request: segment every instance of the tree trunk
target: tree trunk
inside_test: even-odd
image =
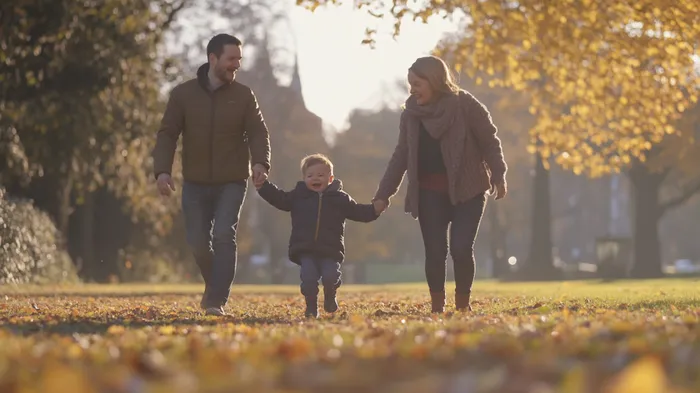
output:
[[[545,168],[543,157],[537,152],[536,158],[534,182],[533,209],[531,219],[531,231],[532,235],[529,253],[523,270],[523,274],[526,278],[535,280],[556,278],[557,272],[553,264],[552,250],[551,221],[550,171]]]
[[[110,275],[114,274],[119,275],[119,267],[118,267],[120,251],[130,245],[129,241],[134,231],[134,225],[129,214],[123,210],[123,201],[115,197],[108,188],[103,187],[94,193],[94,213],[93,211],[95,233],[94,236],[94,259],[96,263],[99,261],[99,281],[108,281]]]
[[[100,282],[102,278],[99,271],[100,267],[95,257],[95,197],[93,192],[86,191],[84,202],[82,206],[81,223],[81,229],[82,233],[81,240],[81,256],[85,269],[90,277]]]
[[[69,223],[70,217],[73,211],[71,197],[73,188],[72,179],[69,174],[64,181],[59,183],[57,190],[57,194],[55,216],[56,224],[57,228],[63,236],[65,240],[63,245],[65,246],[69,232]]]
[[[656,278],[663,277],[660,242],[658,228],[663,211],[659,198],[659,193],[661,185],[667,173],[653,173],[642,163],[636,163],[629,172],[629,177],[633,186],[633,207],[634,211],[633,236],[633,244],[634,262],[629,275],[634,278]]]
[[[506,256],[506,233],[505,229],[501,224],[499,218],[499,208],[497,203],[492,203],[489,208],[490,233],[489,234],[491,258],[493,263],[492,270],[494,278],[501,278],[507,275],[509,269]]]

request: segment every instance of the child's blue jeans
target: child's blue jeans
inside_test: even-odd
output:
[[[300,257],[301,267],[300,275],[301,281],[301,293],[306,297],[316,297],[319,291],[318,286],[319,278],[324,286],[324,294],[329,295],[334,295],[336,291],[340,286],[342,282],[341,278],[340,263],[332,259],[317,258],[309,256]]]

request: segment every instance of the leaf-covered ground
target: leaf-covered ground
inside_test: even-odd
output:
[[[344,286],[339,294],[340,312],[311,321],[303,319],[303,300],[296,287],[235,286],[227,309],[232,315],[222,318],[203,316],[198,307],[200,286],[127,286],[25,287],[0,286],[0,392],[401,392],[460,392],[618,392],[691,392],[700,390],[700,289],[697,280],[638,281],[505,284],[477,282],[471,314],[454,313],[451,305],[443,316],[430,315],[424,285],[366,286]]]

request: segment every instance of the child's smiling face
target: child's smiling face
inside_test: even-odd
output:
[[[324,191],[333,180],[334,178],[330,168],[326,165],[322,163],[318,163],[310,166],[307,168],[304,174],[304,180],[307,187],[312,190],[316,192],[320,192]]]

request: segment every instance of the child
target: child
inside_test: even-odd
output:
[[[362,222],[372,222],[382,213],[381,207],[370,204],[357,204],[342,188],[342,183],[333,177],[333,165],[327,157],[321,154],[306,156],[301,162],[301,169],[304,180],[298,182],[295,188],[288,192],[281,190],[267,180],[258,190],[259,195],[273,206],[283,211],[291,212],[292,230],[289,242],[289,259],[301,267],[301,293],[305,296],[306,304],[305,317],[318,318],[317,301],[319,277],[324,285],[324,310],[330,313],[337,311],[336,291],[341,284],[341,275],[340,266],[344,259],[344,231],[346,219]]]

